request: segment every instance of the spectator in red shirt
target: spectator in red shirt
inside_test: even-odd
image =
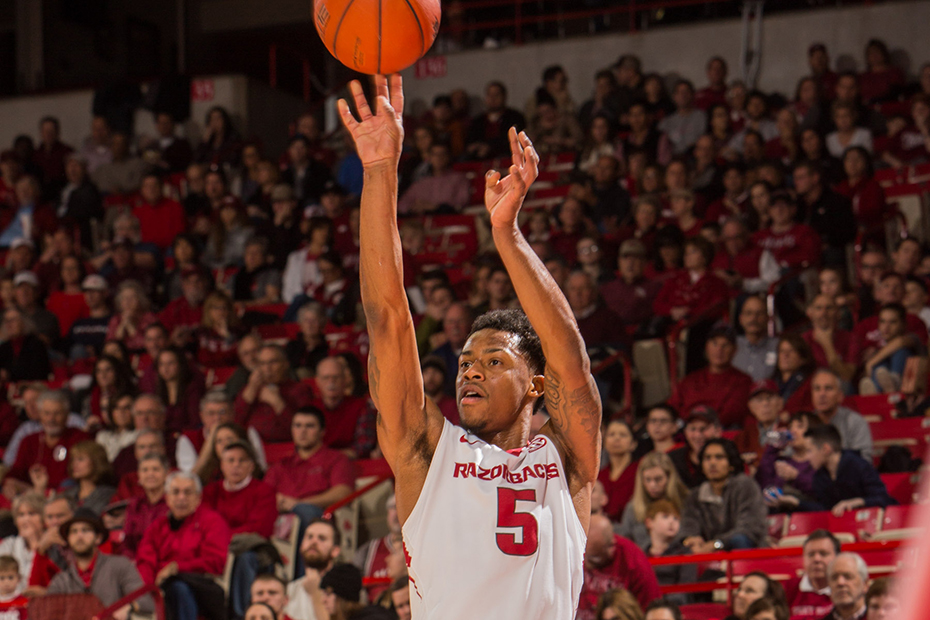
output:
[[[106,340],[120,340],[130,352],[143,350],[145,345],[144,334],[147,327],[157,321],[157,317],[150,311],[150,303],[148,297],[140,284],[133,280],[127,280],[119,285],[115,298],[116,311],[110,320],[106,336]]]
[[[156,359],[157,378],[156,393],[165,406],[165,430],[171,434],[177,434],[196,427],[199,422],[200,401],[206,391],[204,376],[192,366],[186,355],[180,350],[173,348],[166,348],[159,353]]]
[[[352,458],[366,458],[376,445],[375,428],[375,414],[367,397],[348,395],[344,363],[335,357],[327,357],[318,364],[315,377],[320,396],[313,404],[324,413],[326,420],[326,432],[323,442],[330,448],[339,449]]]
[[[67,335],[75,321],[89,316],[89,309],[85,301],[82,285],[85,275],[83,262],[77,256],[66,256],[61,259],[59,267],[59,290],[52,292],[46,302],[46,309],[54,314],[58,319],[60,334],[63,338]]]
[[[708,364],[706,368],[690,373],[682,380],[674,397],[668,402],[679,411],[689,411],[697,405],[703,405],[713,408],[719,416],[721,425],[725,427],[741,427],[748,412],[747,403],[752,380],[749,376],[735,369],[732,365],[732,360],[735,354],[735,335],[732,329],[723,324],[714,327],[709,334],[705,347],[705,354]]]
[[[803,575],[791,579],[784,584],[786,599],[790,608],[791,618],[795,620],[819,620],[829,615],[833,607],[830,595],[830,587],[827,576],[827,569],[840,551],[840,543],[832,533],[822,528],[811,533],[804,542],[802,555],[803,567]]]
[[[604,515],[593,515],[591,519],[585,552],[584,569],[584,582],[582,587],[577,620],[595,620],[595,610],[599,596],[615,587],[623,587],[631,592],[644,610],[651,601],[661,596],[655,573],[643,551],[631,541],[614,534],[611,521]]]
[[[810,348],[802,337],[794,333],[784,333],[779,340],[777,350],[777,358],[774,376],[780,397],[784,400],[784,409],[792,414],[804,410],[812,409],[811,392],[811,383],[812,375],[816,367]]]
[[[145,584],[161,586],[165,593],[166,605],[175,618],[193,620],[199,615],[211,620],[226,620],[225,595],[214,579],[223,573],[231,535],[229,528],[221,516],[201,503],[202,491],[200,480],[192,474],[177,472],[170,475],[166,483],[166,498],[168,513],[155,521],[147,531],[138,549],[136,563]]]
[[[43,187],[43,195],[49,198],[56,195],[58,191],[64,186],[66,180],[65,169],[65,161],[68,155],[73,152],[73,148],[60,141],[60,121],[54,116],[45,116],[40,121],[39,126],[41,141],[33,156],[33,163],[42,171]]]
[[[905,77],[903,72],[898,68],[892,65],[889,51],[886,44],[880,39],[873,38],[869,40],[865,48],[865,59],[868,69],[859,75],[859,86],[862,98],[865,103],[870,104],[887,100],[896,95],[896,90],[905,84]]]
[[[146,531],[158,518],[166,514],[168,509],[165,500],[165,484],[169,471],[169,464],[164,455],[156,453],[147,453],[140,459],[137,472],[138,482],[143,491],[143,495],[129,498],[123,525],[123,539],[120,553],[134,560],[140,543]]]
[[[238,548],[245,546],[249,550],[237,554],[231,576],[229,594],[231,610],[238,616],[243,615],[248,603],[249,588],[255,577],[264,568],[255,549],[260,544],[255,536],[267,539],[271,537],[277,514],[274,491],[269,485],[253,477],[257,469],[255,454],[248,442],[236,442],[226,446],[222,452],[220,463],[222,479],[210,484],[204,489],[203,502],[223,517],[229,527]]]
[[[387,524],[389,530],[388,534],[381,538],[371,540],[357,550],[352,563],[362,572],[363,578],[382,578],[391,576],[387,560],[390,555],[403,548],[403,539],[401,527],[398,517],[395,497],[393,493],[387,498],[386,507]],[[376,601],[390,586],[378,586],[368,587],[369,600]]]
[[[805,268],[819,264],[821,251],[821,241],[819,235],[809,226],[796,223],[797,203],[786,192],[779,192],[771,197],[771,204],[769,208],[770,226],[757,232],[753,239],[757,245],[771,252],[782,268],[787,269]]]
[[[170,342],[176,346],[185,347],[189,344],[195,331],[200,327],[203,316],[203,303],[209,291],[210,284],[202,270],[197,268],[187,268],[182,273],[182,296],[168,303],[159,315],[159,320],[166,328],[170,335]]]
[[[25,437],[20,445],[16,460],[8,472],[6,480],[17,493],[26,490],[31,486],[38,486],[55,490],[68,476],[69,451],[71,447],[80,442],[91,439],[84,431],[67,427],[66,422],[70,408],[70,403],[66,394],[59,391],[49,391],[38,396],[37,403],[42,431]]]
[[[344,454],[323,445],[326,423],[324,414],[314,407],[305,407],[297,410],[291,424],[291,433],[295,447],[295,453],[270,467],[263,481],[274,489],[279,513],[295,513],[301,521],[301,534],[312,521],[321,517],[325,508],[345,498],[353,491],[355,484],[355,475],[351,461]]]
[[[811,329],[801,335],[810,347],[816,366],[830,368],[835,372],[846,382],[851,381],[856,369],[856,363],[850,363],[849,354],[852,335],[848,332],[837,327],[837,304],[829,295],[819,294],[813,298],[807,308],[807,315],[811,322]]]
[[[133,210],[133,214],[139,219],[142,242],[155,244],[159,249],[164,250],[172,245],[173,239],[186,230],[187,222],[183,207],[179,202],[164,195],[161,176],[154,172],[150,172],[143,176],[139,192],[140,198]]]
[[[819,97],[832,98],[834,95],[834,90],[837,79],[837,74],[830,69],[830,59],[824,43],[815,43],[810,46],[808,52],[808,61],[812,76],[819,88],[820,93]]]
[[[584,341],[588,347],[611,344],[620,344],[626,342],[626,334],[621,330],[617,329],[619,322],[618,317],[598,299],[597,290],[594,280],[590,274],[581,270],[575,270],[567,279],[564,290]]]
[[[604,450],[608,460],[607,465],[601,469],[598,475],[598,479],[603,485],[609,501],[604,509],[604,514],[614,522],[619,523],[623,514],[625,507],[632,497],[638,469],[638,461],[633,461],[633,455],[636,450],[637,443],[630,425],[621,420],[611,420],[607,425],[603,438]]]
[[[619,278],[602,286],[600,292],[602,298],[607,306],[620,320],[629,333],[633,331],[646,322],[652,317],[652,305],[662,285],[653,279],[647,279],[643,276],[646,263],[646,247],[639,239],[628,239],[621,244],[618,261]]]
[[[722,57],[716,56],[710,59],[706,66],[706,73],[708,80],[708,86],[696,92],[694,102],[695,107],[705,110],[709,109],[712,105],[719,104],[725,105],[727,88],[726,84],[726,80],[728,69],[726,61]]]
[[[701,236],[686,240],[684,254],[684,269],[679,270],[664,283],[653,305],[653,310],[657,315],[669,317],[674,321],[690,318],[712,318],[722,315],[725,309],[723,305],[729,295],[726,283],[708,270],[715,254],[713,245]]]
[[[884,191],[874,177],[872,157],[868,150],[861,146],[852,146],[846,150],[843,156],[843,167],[847,177],[834,189],[837,193],[850,199],[859,227],[867,231],[874,231],[882,226],[886,205]]]
[[[258,355],[258,368],[251,374],[248,382],[235,401],[235,421],[245,427],[254,426],[265,442],[284,442],[290,439],[291,419],[297,409],[311,404],[313,395],[309,385],[290,380],[290,369],[285,352],[279,345],[264,345]]]
[[[882,338],[879,326],[879,317],[875,315],[860,321],[853,330],[852,341],[849,354],[849,361],[858,365],[866,363],[869,349],[878,349],[886,344]],[[876,302],[882,306],[893,303],[901,303],[904,296],[904,277],[894,272],[888,272],[883,275],[875,286],[874,295]],[[908,313],[905,319],[906,330],[911,334],[915,335],[921,345],[926,346],[928,341],[927,327],[919,317]]]

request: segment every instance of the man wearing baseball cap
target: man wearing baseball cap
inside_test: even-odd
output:
[[[628,239],[621,244],[618,260],[618,268],[619,278],[602,286],[600,291],[604,304],[621,319],[629,334],[653,316],[652,305],[662,285],[658,279],[645,279],[644,274],[647,258],[646,246],[639,239]]]
[[[744,427],[737,437],[735,442],[744,460],[757,465],[766,446],[771,445],[776,445],[784,439],[780,433],[784,429],[781,418],[783,413],[785,418],[789,416],[784,411],[784,399],[780,397],[777,385],[773,380],[767,379],[754,382],[749,394],[748,406],[752,417],[747,417]]]
[[[74,360],[98,356],[105,341],[108,327],[112,314],[107,301],[109,290],[106,280],[101,275],[93,274],[85,277],[82,283],[82,288],[84,299],[88,309],[88,316],[76,320],[72,325],[67,337],[67,348],[70,359]]]
[[[60,329],[57,317],[39,304],[39,281],[37,275],[31,271],[21,271],[14,276],[13,284],[14,288],[14,302],[25,318],[32,322],[35,328],[35,332],[49,345],[53,344],[60,338]]]
[[[91,510],[77,509],[73,517],[60,526],[61,537],[66,541],[71,554],[68,567],[53,578],[48,589],[47,594],[91,594],[97,597],[103,605],[107,607],[144,586],[141,576],[132,561],[123,556],[100,553],[98,547],[107,538],[108,532],[99,518]],[[125,620],[131,611],[151,613],[155,610],[151,598],[145,596],[117,610],[112,616],[117,620]]]

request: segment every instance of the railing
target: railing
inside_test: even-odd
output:
[[[670,329],[666,338],[666,346],[669,368],[669,379],[671,387],[670,399],[674,399],[677,394],[679,380],[678,373],[679,362],[677,345],[681,339],[682,332],[704,321],[710,320],[723,310],[724,316],[730,300],[726,300],[713,305],[697,316],[680,320]]]
[[[303,55],[292,48],[286,46],[282,46],[276,43],[269,44],[268,54],[269,70],[268,74],[269,84],[272,88],[278,88],[278,61],[279,53],[286,54],[296,59],[301,63],[302,81],[302,93],[303,99],[306,103],[310,102],[312,93],[311,84],[311,67],[309,57]]]
[[[146,595],[151,595],[155,604],[155,614],[156,620],[165,620],[165,614],[163,598],[159,587],[153,584],[144,587],[129,594],[111,605],[92,618],[92,620],[109,620],[112,616],[114,612],[126,605]]]
[[[800,547],[786,547],[783,548],[742,550],[727,552],[660,557],[650,557],[649,561],[652,566],[677,565],[696,563],[726,563],[725,582],[703,582],[665,586],[660,587],[662,594],[711,592],[723,588],[727,588],[727,605],[732,604],[732,591],[734,584],[734,562],[741,561],[762,560],[789,557],[800,557],[804,550]],[[906,545],[910,541],[882,541],[845,544],[841,547],[843,551],[857,553],[894,550]]]
[[[331,505],[325,509],[322,518],[331,520],[337,510],[350,504],[373,489],[389,479],[393,479],[393,474],[379,476],[373,481],[363,486],[341,500]]]
[[[623,369],[624,379],[624,406],[619,413],[621,416],[625,416],[633,411],[633,407],[632,400],[633,396],[632,381],[632,370],[633,366],[629,357],[625,352],[611,349],[607,349],[610,354],[607,358],[600,360],[593,365],[590,372],[594,376],[616,364],[619,363]]]

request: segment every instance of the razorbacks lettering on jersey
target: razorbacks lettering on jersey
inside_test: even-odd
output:
[[[587,538],[575,510],[560,455],[550,439],[540,434],[523,449],[510,452],[486,443],[446,420],[421,492],[414,509],[402,528],[409,574],[412,615],[417,620],[570,620],[574,618],[583,581],[583,555]]]

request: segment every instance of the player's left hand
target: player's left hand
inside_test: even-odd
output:
[[[492,228],[508,229],[513,227],[528,190],[538,175],[539,158],[530,140],[524,132],[517,134],[516,129],[512,127],[509,132],[509,136],[512,154],[512,162],[508,176],[502,178],[500,173],[495,170],[490,171],[486,176],[485,204],[490,214]]]

